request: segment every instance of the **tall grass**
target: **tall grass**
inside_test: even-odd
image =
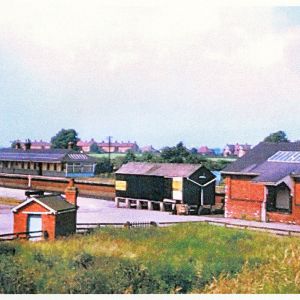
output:
[[[10,252],[10,262],[17,267],[11,273],[7,273],[6,281],[18,271],[15,277],[18,283],[22,282],[23,274],[29,274],[24,283],[24,288],[28,293],[28,284],[32,293],[193,293],[212,293],[217,292],[221,293],[242,292],[248,293],[269,292],[295,292],[299,290],[295,286],[300,280],[300,275],[298,259],[300,254],[300,242],[296,239],[280,238],[265,234],[217,227],[204,224],[183,224],[165,228],[133,229],[118,229],[108,228],[100,229],[89,235],[68,237],[49,242],[15,242],[10,244],[16,250]],[[0,255],[0,273],[6,273],[4,255]],[[21,288],[19,284],[19,289],[1,290],[10,293],[18,292]],[[283,275],[282,285],[275,284]],[[0,279],[0,289],[2,284]]]

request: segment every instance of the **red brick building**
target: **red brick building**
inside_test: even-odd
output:
[[[225,177],[226,190],[225,203],[225,217],[232,218],[236,218],[261,221],[266,222],[280,222],[296,224],[300,224],[300,143],[270,143],[262,142],[255,147],[244,156],[225,168],[222,172],[223,177]]]
[[[78,190],[74,186],[74,181],[71,180],[70,183],[65,191],[65,198],[58,194],[35,196],[30,197],[22,203],[12,209],[14,216],[14,233],[22,232],[43,231],[50,240],[52,240],[59,236],[63,236],[77,232],[76,231],[77,199]],[[30,235],[31,239],[42,234],[36,233]]]

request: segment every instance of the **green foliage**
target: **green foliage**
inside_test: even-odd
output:
[[[164,162],[175,163],[183,163],[185,162],[185,158],[189,156],[190,154],[186,147],[184,146],[182,142],[180,142],[174,147],[167,147],[163,148],[161,152],[161,156],[164,161]]]
[[[132,162],[136,160],[136,156],[134,152],[132,150],[128,150],[126,153],[125,158],[124,156],[123,163],[125,164],[129,162]]]
[[[101,153],[101,152],[96,142],[94,144],[93,142],[90,146],[90,153]]]
[[[32,270],[27,268],[22,268],[22,264],[20,259],[5,255],[0,255],[0,293],[11,294],[21,294],[36,293],[36,287],[34,278]]]
[[[104,157],[97,159],[97,163],[95,169],[95,174],[108,173],[112,172],[112,166],[108,158]]]
[[[297,238],[275,237],[264,233],[223,228],[204,224],[183,224],[169,227],[120,229],[116,228],[105,228],[96,230],[89,235],[63,238],[50,242],[15,242],[6,245],[16,249],[15,255],[0,254],[0,293],[109,293],[173,293],[210,292],[219,291],[228,293],[235,292],[299,292],[300,276],[300,242]]]
[[[92,266],[94,262],[94,258],[91,254],[84,252],[83,252],[79,254],[74,258],[73,265],[77,267],[82,267],[86,269],[91,266]]]
[[[70,142],[73,146],[73,149],[78,150],[78,148],[76,145],[79,139],[78,137],[78,133],[73,129],[61,129],[55,136],[51,138],[51,147],[55,149],[67,149]]]
[[[289,141],[285,132],[280,130],[281,131],[279,131],[272,133],[264,139],[264,142],[271,142],[276,143],[285,142],[289,142]]]
[[[0,255],[15,255],[16,251],[16,247],[15,246],[5,242],[2,242],[0,245]]]

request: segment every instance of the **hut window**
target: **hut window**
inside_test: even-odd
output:
[[[57,171],[57,164],[54,164],[54,171]]]
[[[47,170],[50,170],[50,163],[47,163]]]

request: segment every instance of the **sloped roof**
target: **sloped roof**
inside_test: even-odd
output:
[[[115,173],[118,174],[145,175],[153,176],[176,177],[187,177],[191,175],[200,168],[202,167],[202,165],[186,164],[161,163],[148,163],[130,162],[124,165]]]
[[[36,197],[32,197],[23,202],[19,205],[13,208],[13,211],[16,211],[25,206],[33,201],[38,203],[43,206],[50,211],[54,213],[55,213],[68,210],[72,210],[76,208],[75,205],[72,204],[66,201],[65,198],[60,195],[50,194],[52,195],[47,195]]]
[[[28,150],[18,149],[6,148],[4,149],[0,149],[0,161],[9,161],[44,162],[95,162],[95,159],[90,157],[83,153],[77,152],[73,150],[63,149],[50,149],[44,150],[32,149]]]
[[[260,182],[270,182],[275,183],[285,177],[289,175],[296,174],[300,174],[300,164],[297,164],[283,161],[281,162],[268,161],[269,158],[279,151],[300,151],[300,142],[290,143],[275,143],[261,142],[241,158],[227,166],[221,173],[224,174],[235,174],[239,175],[246,174],[254,176],[253,181]]]

